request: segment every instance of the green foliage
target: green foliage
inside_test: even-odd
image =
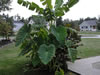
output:
[[[9,22],[6,22],[0,15],[0,35],[4,38],[9,39],[9,35],[10,36],[12,32],[12,28]]]
[[[79,1],[80,0],[69,0],[68,5],[70,7],[71,7]]]
[[[35,68],[40,62],[41,64],[41,62],[37,54],[33,56],[35,57],[32,58],[32,63]]]
[[[22,51],[20,52],[19,56],[23,56],[24,55],[32,50],[31,45],[32,45],[32,41],[28,42],[29,41],[24,41],[24,42],[21,47],[22,47]],[[16,43],[18,46],[19,42],[20,41],[16,41],[18,42],[18,44]]]
[[[18,2],[20,5],[23,1],[24,0],[18,0]]]
[[[100,23],[97,23],[97,29],[100,30]]]
[[[46,7],[50,7],[48,8],[52,9],[52,0],[39,0],[44,3],[41,4],[46,5]]]
[[[2,11],[11,10],[10,6],[9,8],[11,1],[12,0],[0,0],[0,13]]]
[[[63,5],[63,0],[56,0],[55,5],[55,10],[56,10],[61,7],[62,3]]]
[[[16,45],[22,44],[21,45],[22,50],[21,55],[23,55],[27,54],[31,59],[34,68],[39,67],[40,69],[44,69],[42,68],[45,67],[45,69],[49,69],[49,70],[54,72],[56,70],[55,75],[64,75],[64,71],[67,71],[66,61],[68,60],[68,57],[74,62],[76,58],[77,52],[76,48],[77,48],[78,45],[77,44],[79,43],[80,39],[79,39],[76,31],[70,28],[68,28],[62,25],[60,26],[58,26],[55,24],[57,19],[61,16],[63,16],[69,9],[69,8],[75,4],[78,1],[68,0],[68,2],[64,4],[64,0],[56,0],[54,8],[52,8],[52,0],[39,0],[43,3],[42,4],[47,6],[47,7],[43,9],[44,8],[38,7],[40,6],[34,3],[35,2],[31,2],[20,0],[18,0],[19,4],[22,4],[24,6],[29,7],[30,10],[36,10],[37,13],[42,15],[46,20],[48,23],[50,27],[49,29],[44,26],[39,26],[39,24],[28,25],[28,24],[23,26],[19,31],[17,37],[16,41]],[[69,3],[69,7],[68,5]],[[36,27],[37,26],[39,27]]]
[[[51,32],[61,44],[64,44],[65,42],[65,40],[67,36],[66,28],[62,26],[56,27],[52,26],[51,28]]]
[[[39,51],[38,50],[39,57],[44,64],[48,64],[48,62],[50,62],[55,55],[55,46],[52,44],[51,44],[48,46],[44,44],[40,46]]]
[[[65,12],[68,12],[70,7],[71,8],[72,6],[75,5],[79,0],[70,0],[67,2],[65,4],[63,3],[64,2],[64,0],[57,0],[55,2],[54,8],[53,8],[53,5],[52,5],[52,0],[40,0],[40,2],[42,2],[43,7],[44,5],[46,5],[46,8],[44,9],[40,7],[40,6],[33,2],[32,3],[28,1],[24,1],[24,0],[18,0],[18,3],[21,4],[22,6],[25,6],[31,10],[34,11],[35,9],[35,8],[37,13],[44,15],[45,17],[47,16],[50,15],[48,18],[52,17],[53,18],[53,17],[59,17],[59,16],[63,16],[65,14]],[[45,10],[49,12],[46,14],[46,13],[44,13]],[[54,19],[51,19],[46,21],[54,20]],[[47,9],[49,9],[49,11]],[[53,9],[55,9],[53,10]]]
[[[56,71],[55,74],[56,75],[64,75],[64,72],[61,68],[60,71]]]
[[[43,8],[40,8],[40,6],[33,2],[32,3],[28,1],[20,0],[18,0],[18,3],[21,4],[26,7],[30,10],[34,11],[35,10],[37,11],[35,12],[42,13],[43,12]]]
[[[28,26],[25,24],[19,31],[16,38],[17,43],[16,41],[16,46],[20,45],[24,40],[28,37],[30,29],[30,26]]]
[[[77,52],[75,48],[68,48],[68,53],[71,60],[73,62],[76,60],[77,56]]]
[[[33,15],[28,19],[34,20],[35,25],[42,25],[42,26],[46,24],[46,21],[44,17],[39,15]]]
[[[74,45],[73,41],[69,40],[67,40],[66,42],[65,40],[65,45],[69,48],[73,46]]]
[[[59,26],[64,25],[63,20],[62,22],[62,17],[59,17],[56,21],[56,25]]]

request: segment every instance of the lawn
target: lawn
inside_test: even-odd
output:
[[[79,47],[78,50],[78,56],[82,58],[86,58],[96,56],[100,56],[100,39],[95,39],[93,38],[89,39],[91,38],[87,39],[85,38],[86,39],[82,39],[82,43],[85,45]]]
[[[20,51],[19,47],[15,47],[14,44],[15,43],[11,44],[5,47],[1,48],[0,49],[0,75],[23,75],[24,71],[23,73],[23,68],[28,59],[27,59],[24,57],[18,57],[18,55]],[[100,55],[100,39],[82,39],[82,44],[83,42],[84,46],[80,46],[78,49],[78,57],[85,58],[96,56]]]
[[[24,57],[18,57],[18,55],[20,51],[19,47],[15,47],[14,42],[13,44],[9,44],[8,46],[1,48],[0,49],[0,75],[23,75],[23,71],[22,67],[24,67],[25,62],[26,64],[27,59]]]
[[[9,45],[2,48],[0,48],[0,75],[24,75],[24,70],[22,69],[26,66],[25,65],[29,60],[24,57],[25,56],[21,57],[18,57],[19,51],[20,53],[20,48],[19,47],[15,47],[14,42],[13,44],[9,44]],[[31,74],[32,75],[30,72],[30,74],[25,73],[25,75],[30,75]],[[70,73],[70,75],[74,75],[76,74]]]

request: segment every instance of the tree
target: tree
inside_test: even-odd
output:
[[[7,15],[3,14],[4,15],[0,15],[2,19],[6,21],[7,22],[8,22],[11,27],[11,32],[12,30],[11,35],[13,35],[13,27],[14,29],[13,20],[13,16],[10,17],[7,13]],[[3,19],[3,18],[4,18],[5,19]]]
[[[97,18],[96,17],[92,18],[88,17],[84,20],[86,21],[91,20],[97,20]]]
[[[4,37],[4,39],[5,37],[7,41],[8,40],[10,35],[11,35],[12,31],[12,28],[9,22],[7,22],[3,19],[2,18],[0,15],[0,35]]]
[[[81,21],[75,20],[75,21],[67,19],[65,19],[64,22],[63,22],[65,26],[70,27],[78,31],[80,30],[79,27],[79,22]]]
[[[82,18],[81,17],[78,23],[79,26],[84,20],[83,18]]]
[[[98,22],[97,25],[97,29],[100,30],[100,22]]]
[[[19,31],[16,38],[16,46],[19,46],[21,44],[22,51],[21,51],[20,55],[25,55],[25,54],[29,55],[30,59],[31,59],[32,67],[34,68],[38,68],[42,70],[48,70],[52,72],[55,72],[55,75],[63,75],[65,74],[63,73],[68,71],[68,68],[66,62],[70,57],[70,59],[73,63],[74,62],[77,56],[77,51],[76,49],[80,40],[78,37],[77,32],[73,29],[68,27],[68,28],[62,25],[60,26],[58,26],[54,23],[56,23],[56,19],[57,19],[62,16],[64,16],[65,13],[69,11],[70,8],[78,2],[78,0],[69,0],[65,3],[64,1],[66,0],[56,0],[54,8],[53,8],[52,4],[52,0],[39,0],[43,3],[41,4],[46,6],[47,7],[43,8],[36,4],[37,3],[22,0],[18,0],[18,3],[34,11],[35,9],[37,13],[43,16],[48,23],[49,23],[50,29],[48,29],[44,26],[45,27],[41,26],[34,30],[34,23],[33,25],[27,24],[24,25]]]
[[[0,13],[2,11],[11,10],[10,6],[9,8],[11,1],[12,0],[0,0]]]

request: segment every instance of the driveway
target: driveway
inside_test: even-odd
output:
[[[97,57],[93,57],[84,59],[76,60],[75,63],[70,62],[66,62],[68,63],[68,67],[69,69],[82,75],[100,75],[100,56],[95,56]]]

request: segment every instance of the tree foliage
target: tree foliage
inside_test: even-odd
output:
[[[11,31],[12,28],[9,22],[7,22],[3,19],[2,18],[0,15],[0,35],[6,38],[7,39],[9,39],[10,34],[11,36],[12,30]]]
[[[100,30],[100,23],[97,23],[97,29]]]
[[[2,11],[11,10],[10,6],[9,8],[11,1],[12,0],[0,0],[0,13]]]
[[[68,69],[66,65],[66,62],[68,59],[69,58],[74,62],[76,58],[77,51],[76,49],[80,40],[78,36],[76,31],[75,30],[68,27],[61,26],[57,26],[55,23],[57,18],[58,19],[61,15],[62,16],[67,12],[68,12],[71,7],[79,1],[77,0],[68,0],[68,2],[64,3],[64,0],[57,0],[55,1],[55,5],[53,8],[52,4],[52,0],[39,0],[41,1],[43,6],[46,5],[46,8],[42,8],[38,5],[36,3],[22,0],[18,0],[18,3],[22,5],[27,7],[29,9],[34,11],[35,9],[37,13],[40,14],[45,17],[45,20],[48,21],[50,28],[48,29],[44,26],[40,26],[34,30],[36,24],[31,24],[33,25],[27,24],[25,24],[19,31],[16,40],[16,45],[20,45],[21,43],[22,52],[21,50],[20,56],[21,54],[23,55],[27,54],[28,55],[32,58],[31,59],[33,66],[44,66],[46,70],[47,69],[48,69],[52,71],[55,71],[55,75],[64,75],[64,71],[68,71]],[[65,42],[69,40],[70,42]],[[28,34],[27,36],[25,35]],[[69,44],[72,43],[74,44]],[[28,27],[25,27],[26,26]]]

